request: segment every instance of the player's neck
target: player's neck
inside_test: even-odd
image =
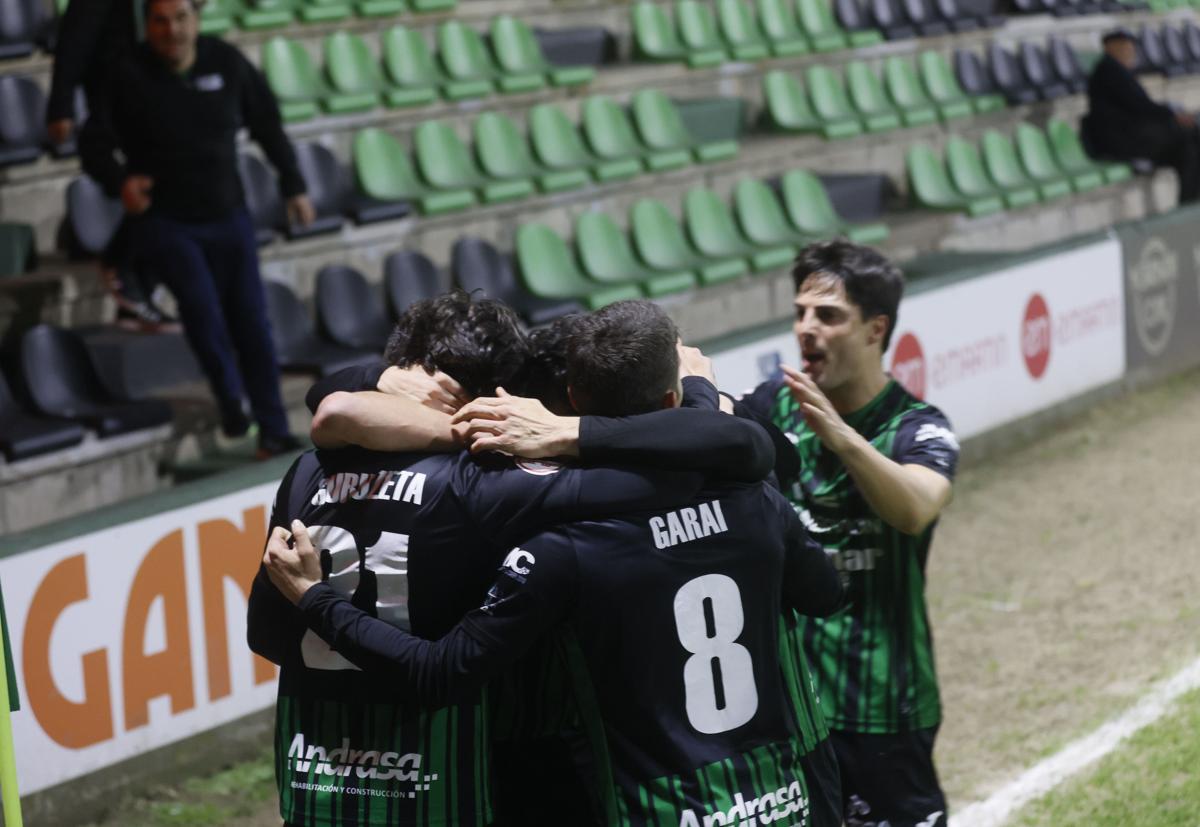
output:
[[[869,404],[884,388],[889,380],[883,370],[882,365],[878,365],[864,375],[844,384],[838,388],[827,392],[827,396],[837,412],[843,416],[854,413]]]

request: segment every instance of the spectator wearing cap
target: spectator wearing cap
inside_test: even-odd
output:
[[[119,195],[131,223],[131,240],[140,256],[160,277],[176,298],[184,332],[216,396],[226,434],[240,436],[251,427],[243,406],[246,396],[259,427],[259,454],[265,457],[299,447],[289,431],[260,274],[255,235],[237,170],[236,137],[245,126],[277,170],[290,219],[301,226],[314,217],[292,148],[283,129],[278,106],[264,79],[235,46],[198,34],[198,12],[195,0],[145,0],[146,41],[118,62],[105,85],[97,107],[81,130],[80,147],[84,169],[114,197]]]
[[[1083,121],[1083,133],[1090,150],[1098,155],[1125,160],[1148,158],[1157,165],[1173,167],[1179,176],[1179,203],[1190,203],[1200,198],[1200,137],[1194,116],[1153,100],[1133,73],[1138,61],[1134,37],[1127,29],[1116,29],[1103,36],[1104,53],[1090,75],[1087,89],[1089,110]]]

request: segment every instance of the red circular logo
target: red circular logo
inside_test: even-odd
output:
[[[1028,371],[1034,379],[1039,379],[1045,372],[1049,361],[1052,341],[1052,323],[1047,304],[1040,294],[1036,293],[1031,296],[1026,308],[1021,333],[1021,349]]]
[[[899,340],[894,348],[891,369],[892,376],[903,385],[908,392],[920,399],[924,398],[926,383],[926,366],[924,354],[918,339],[911,333],[905,333]]]

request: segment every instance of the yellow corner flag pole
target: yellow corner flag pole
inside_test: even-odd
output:
[[[12,728],[11,711],[18,708],[15,682],[4,609],[2,592],[0,592],[0,666],[0,795],[5,827],[22,827],[22,823]],[[10,686],[13,693],[10,697]]]

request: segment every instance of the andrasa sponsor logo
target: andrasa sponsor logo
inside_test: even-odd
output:
[[[1027,304],[1022,325],[1021,340],[1022,354],[1029,373],[1035,379],[1040,379],[1045,372],[1050,358],[1052,335],[1052,322],[1046,302],[1040,294],[1034,293]]]
[[[905,333],[897,342],[893,355],[891,370],[892,376],[903,385],[908,392],[919,399],[923,399],[926,388],[926,362],[921,345],[913,333]]]
[[[1140,254],[1129,270],[1129,279],[1133,302],[1134,326],[1138,337],[1143,347],[1150,355],[1157,356],[1164,352],[1172,335],[1177,309],[1177,284],[1179,276],[1179,266],[1178,257],[1160,237],[1152,237],[1143,246]]]

